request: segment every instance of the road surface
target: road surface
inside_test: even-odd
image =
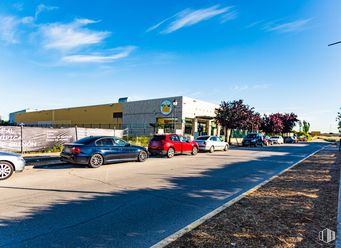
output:
[[[151,158],[143,163],[132,162],[107,165],[94,169],[71,165],[55,166],[37,169],[28,168],[22,173],[18,173],[8,180],[0,182],[0,247],[145,247],[149,247],[235,197],[274,175],[322,147],[325,143],[309,143],[305,144],[292,144],[258,148],[236,148],[225,152],[201,153],[196,156],[184,155],[170,159],[162,158]]]

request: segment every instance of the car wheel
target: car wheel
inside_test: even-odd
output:
[[[0,161],[0,180],[4,180],[10,177],[13,173],[14,172],[14,168],[12,164],[8,162],[4,161]]]
[[[174,148],[169,148],[167,152],[167,157],[170,158],[174,157],[175,153],[175,152]]]
[[[138,155],[138,159],[137,157],[138,162],[143,162],[148,158],[148,154],[144,151],[140,151]]]
[[[198,148],[194,146],[192,149],[191,155],[192,154],[193,155],[197,155],[198,151]]]
[[[89,161],[89,167],[93,168],[97,168],[101,166],[102,164],[103,166],[104,160],[104,159],[102,155],[98,154],[93,154],[95,155],[92,155]]]
[[[210,153],[213,153],[214,151],[214,146],[211,146],[209,150]]]
[[[227,143],[224,148],[224,151],[227,151],[229,149],[229,145]]]

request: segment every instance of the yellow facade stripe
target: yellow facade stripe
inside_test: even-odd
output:
[[[16,123],[43,123],[49,122],[52,124],[116,124],[122,124],[122,118],[114,118],[113,115],[114,112],[122,112],[122,103],[116,103],[114,104],[110,104],[91,106],[80,107],[59,109],[38,111],[32,112],[21,113],[16,115]]]

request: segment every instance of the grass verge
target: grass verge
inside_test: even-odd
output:
[[[338,193],[339,185],[341,157],[337,150],[323,150],[304,161],[233,205],[167,246],[167,248],[184,247],[280,247],[325,247],[318,239],[318,233],[325,228],[336,231],[337,219]],[[326,247],[333,247],[333,243]]]

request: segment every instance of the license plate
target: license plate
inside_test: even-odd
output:
[[[71,149],[69,148],[64,148],[64,152],[66,153],[70,153],[71,151]]]

